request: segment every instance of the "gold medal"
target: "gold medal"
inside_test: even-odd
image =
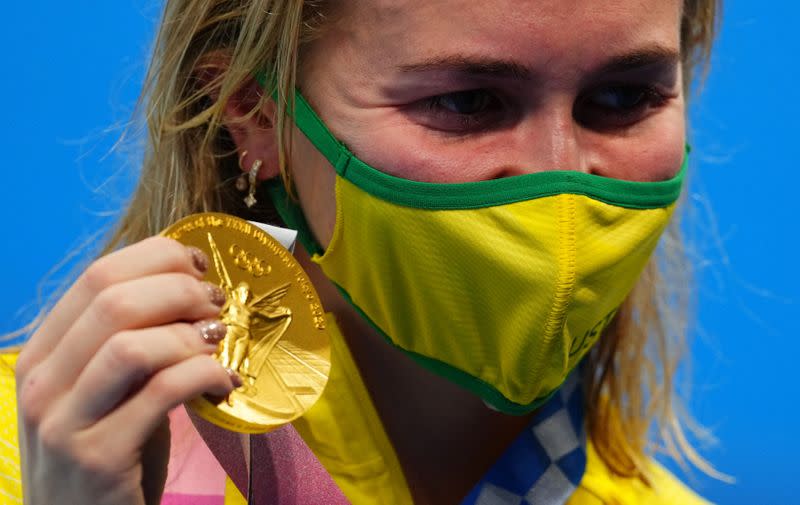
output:
[[[227,301],[222,310],[221,320],[227,325],[227,333],[214,357],[223,365],[237,371],[245,383],[220,402],[204,396],[186,403],[201,417],[223,428],[242,433],[265,433],[299,417],[314,404],[326,385],[330,369],[330,345],[323,308],[311,282],[292,254],[268,234],[245,220],[227,214],[203,213],[186,217],[164,230],[162,234],[186,245],[199,248],[212,258],[214,267],[207,272],[205,280],[221,287],[227,295]]]

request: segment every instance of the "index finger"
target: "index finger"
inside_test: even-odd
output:
[[[42,360],[52,350],[74,322],[100,292],[111,285],[147,276],[172,272],[189,274],[201,279],[208,268],[208,259],[203,252],[198,249],[184,246],[175,240],[160,236],[154,236],[111,253],[93,262],[59,300],[37,330],[24,346],[17,362],[17,373],[22,375]]]

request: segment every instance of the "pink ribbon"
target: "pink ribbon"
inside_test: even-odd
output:
[[[268,434],[251,436],[253,460],[253,470],[251,500],[252,505],[342,505],[350,504],[332,478],[292,426],[288,424]],[[220,428],[191,413],[189,417],[204,441],[227,474],[243,495],[247,497],[247,464],[240,435]]]

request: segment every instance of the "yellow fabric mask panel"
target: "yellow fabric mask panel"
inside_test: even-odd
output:
[[[323,256],[315,256],[326,275],[345,291],[354,305],[394,344],[439,372],[455,378],[498,408],[504,407],[492,390],[518,405],[528,405],[549,397],[595,341],[631,288],[647,261],[670,214],[670,209],[628,209],[615,207],[582,195],[564,194],[492,207],[458,210],[434,210],[406,207],[372,197],[341,177],[337,182],[338,217],[333,241]]]

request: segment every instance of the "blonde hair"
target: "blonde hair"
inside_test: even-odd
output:
[[[662,239],[657,254],[651,261],[604,336],[590,353],[584,365],[583,378],[588,432],[600,456],[613,472],[623,476],[637,477],[647,482],[649,473],[646,456],[650,451],[662,451],[684,467],[687,460],[705,473],[721,480],[730,481],[730,477],[717,471],[693,448],[686,429],[705,441],[711,440],[710,434],[693,421],[675,391],[678,366],[688,361],[687,336],[693,300],[691,262],[687,257],[681,233],[680,215],[676,214]],[[684,94],[689,97],[691,85],[698,71],[705,78],[721,10],[721,0],[684,0],[681,30]],[[656,441],[652,440],[651,430],[657,431]]]
[[[266,91],[254,102],[253,115],[277,92],[277,130],[279,137],[281,173],[288,186],[291,172],[286,159],[291,145],[286,108],[291,107],[302,50],[331,17],[323,0],[167,0],[139,107],[148,128],[139,184],[127,209],[110,236],[100,255],[155,234],[182,216],[202,211],[221,211],[252,218],[232,184],[239,171],[234,145],[222,123],[222,109],[227,100],[253,78],[254,71],[265,69],[275,76],[275,89]],[[673,384],[678,363],[685,350],[689,303],[686,261],[677,223],[673,223],[657,255],[584,365],[584,384],[588,430],[600,456],[616,474],[647,479],[651,432],[655,425],[664,450],[679,462],[687,459],[707,473],[715,473],[693,448],[686,437]],[[685,0],[682,24],[684,86],[687,91],[697,70],[707,65],[717,22],[718,0]],[[260,212],[257,219],[279,221],[274,211],[269,217]]]

